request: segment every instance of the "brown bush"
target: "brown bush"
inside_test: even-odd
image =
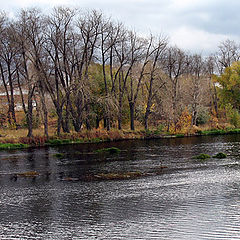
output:
[[[44,145],[47,140],[47,137],[43,136],[35,136],[30,138],[28,137],[20,137],[19,140],[20,143],[27,144],[35,146],[40,146]]]

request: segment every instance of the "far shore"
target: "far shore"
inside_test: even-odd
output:
[[[49,146],[53,146],[71,144],[78,144],[110,142],[126,140],[147,139],[158,139],[175,138],[179,138],[199,136],[219,135],[236,134],[240,134],[240,129],[236,129],[213,129],[202,131],[198,131],[194,133],[190,133],[182,134],[183,133],[175,134],[171,134],[163,132],[159,132],[156,130],[152,131],[148,130],[130,131],[118,130],[114,129],[110,131],[100,130],[96,130],[86,131],[79,133],[73,133],[63,134],[60,136],[53,135],[48,138],[44,136],[37,135],[31,138],[25,137],[21,137],[17,135],[13,135],[16,137],[9,137],[8,135],[4,135],[0,133],[0,150],[20,149],[32,147]]]

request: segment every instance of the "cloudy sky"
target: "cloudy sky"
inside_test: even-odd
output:
[[[220,42],[229,39],[240,42],[240,16],[239,12],[240,6],[240,1],[234,0],[0,0],[1,9],[13,14],[22,8],[37,7],[44,9],[44,12],[49,11],[54,6],[63,5],[74,7],[79,7],[85,9],[98,9],[103,11],[106,15],[122,22],[130,28],[135,30],[141,34],[153,33],[154,35],[163,34],[169,37],[171,43],[176,45],[186,50],[199,53],[208,54],[215,51]]]

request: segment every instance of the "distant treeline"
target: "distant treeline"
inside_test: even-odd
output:
[[[73,129],[78,133],[83,127],[89,129],[99,127],[100,122],[104,122],[104,127],[108,130],[113,126],[122,129],[123,124],[129,123],[132,130],[134,130],[136,120],[144,125],[146,130],[151,125],[164,124],[168,129],[172,128],[177,129],[184,112],[189,112],[192,127],[198,123],[199,116],[203,114],[218,115],[218,105],[217,86],[212,80],[213,74],[222,74],[224,69],[239,59],[239,47],[235,42],[228,40],[220,44],[218,52],[208,57],[204,57],[198,54],[190,54],[174,46],[170,46],[166,37],[150,35],[146,38],[126,28],[123,24],[105,16],[102,12],[94,11],[85,11],[61,7],[53,9],[48,16],[36,9],[22,10],[19,15],[14,18],[9,18],[3,12],[0,17],[0,84],[5,93],[7,105],[1,106],[2,114],[6,114],[9,125],[18,127],[15,110],[16,103],[14,91],[18,91],[28,127],[28,137],[32,137],[34,115],[33,102],[35,103],[44,123],[45,135],[48,136],[48,115],[54,111],[57,118],[57,133],[68,132]]]

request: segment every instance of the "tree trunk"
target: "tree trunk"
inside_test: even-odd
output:
[[[70,98],[71,97],[67,96],[66,108],[65,119],[64,123],[65,122],[64,132],[70,133],[69,120],[69,114],[70,116],[69,111]]]
[[[12,118],[14,122],[16,130],[17,128],[17,124],[15,112],[15,105],[14,107],[15,104],[14,97],[13,93],[14,95],[13,91],[11,91],[10,106],[9,106]]]
[[[131,130],[135,130],[134,121],[135,115],[134,117],[135,113],[135,106],[134,102],[129,102],[130,114],[130,126]]]
[[[123,98],[119,97],[119,106],[118,121],[118,129],[121,130],[122,128],[122,99]]]
[[[122,110],[119,110],[118,121],[118,129],[121,130],[122,128]]]
[[[218,118],[219,116],[218,109],[218,105],[217,90],[215,85],[214,87],[214,96],[213,97],[214,109],[216,113],[216,117]]]
[[[27,137],[32,138],[33,136],[33,110],[32,101],[32,97],[29,96],[28,99],[28,107],[27,116],[28,132]]]
[[[15,106],[14,93],[14,89],[13,84],[12,75],[9,63],[8,66],[8,79],[10,90],[10,102],[9,109],[11,113],[11,115],[15,125],[16,130],[17,128],[17,124],[15,112]]]
[[[191,126],[196,125],[197,119],[197,111],[195,110],[193,110],[192,115]]]
[[[43,92],[41,90],[41,97],[42,109],[44,117],[44,134],[47,138],[47,140],[49,136],[48,131],[48,111],[46,106],[45,99]]]
[[[110,131],[110,120],[108,116],[107,121],[107,131]]]
[[[98,116],[96,116],[96,129],[98,129],[100,125],[100,120]]]
[[[47,138],[48,139],[49,138],[48,129],[48,112],[46,107],[43,108],[44,118],[44,134]]]
[[[144,118],[144,124],[145,130],[148,130],[149,126],[148,125],[148,120],[150,113],[150,109],[147,108],[146,111]]]
[[[104,116],[104,128],[107,128],[107,120]]]
[[[35,122],[35,126],[34,127],[38,126],[36,127],[38,127],[40,122],[41,110],[38,102],[36,98],[36,96],[34,96],[34,100],[36,105],[36,113]]]
[[[86,126],[87,130],[91,130],[91,125],[89,119],[87,117],[86,122]]]
[[[80,121],[73,121],[74,130],[77,132],[80,132],[82,124]]]
[[[106,130],[109,131],[110,129],[110,121],[108,116],[104,118],[104,128],[108,129]]]
[[[11,118],[11,106],[10,108],[11,103],[9,94],[7,84],[5,80],[4,72],[1,62],[0,64],[1,76],[4,87],[5,90],[8,103],[8,108],[7,117],[9,125],[10,127],[12,123]]]
[[[60,136],[62,123],[62,108],[61,110],[60,106],[58,106],[57,111],[58,118],[57,121],[57,136]]]
[[[90,111],[89,105],[87,105],[86,108],[87,117],[85,121],[86,126],[87,130],[91,130],[92,127],[91,126],[89,113]]]

